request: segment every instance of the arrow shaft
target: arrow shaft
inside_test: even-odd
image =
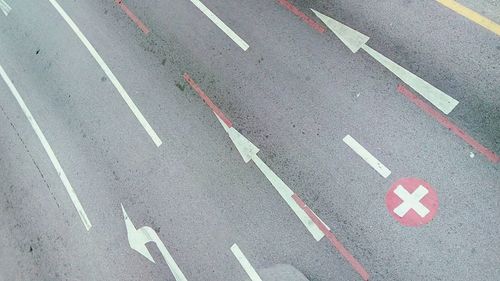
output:
[[[184,275],[173,258],[164,244],[161,240],[156,232],[150,227],[145,226],[140,229],[146,238],[147,236],[148,242],[154,242],[157,246],[159,250],[172,273],[176,281],[188,281]]]
[[[314,222],[301,207],[297,204],[293,198],[294,193],[257,155],[256,154],[251,158],[256,165],[271,183],[276,190],[293,211],[298,217],[314,238],[318,241],[325,235]]]
[[[361,48],[367,52],[371,56],[394,74],[404,82],[415,90],[426,99],[439,109],[446,114],[450,113],[459,102],[448,95],[414,74],[402,67],[365,44]]]

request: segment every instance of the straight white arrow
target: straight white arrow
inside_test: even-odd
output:
[[[173,274],[176,281],[188,281],[184,275],[157,234],[151,227],[146,226],[136,229],[127,214],[122,204],[121,206],[126,226],[129,243],[130,247],[138,252],[152,262],[155,263],[155,262],[145,244],[151,242],[155,243],[163,257]]]
[[[12,8],[3,0],[0,0],[0,8],[6,17],[7,15],[8,17],[8,15]]]
[[[219,121],[226,131],[244,160],[247,164],[251,159],[271,183],[284,200],[294,212],[305,226],[317,242],[324,237],[324,233],[321,230],[301,207],[297,204],[293,198],[294,192],[261,160],[257,155],[259,149],[233,127],[228,127],[226,123],[214,112]]]
[[[447,114],[451,112],[459,102],[419,77],[412,73],[366,45],[369,37],[313,9],[311,9],[344,44],[355,54],[360,49],[364,50],[376,60],[425,98],[445,114]]]

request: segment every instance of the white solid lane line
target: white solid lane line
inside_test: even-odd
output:
[[[242,39],[231,29],[223,22],[213,13],[201,2],[198,0],[190,0],[194,5],[208,17],[214,23],[241,48],[245,51],[249,48],[249,45]]]
[[[252,281],[262,281],[262,280],[240,249],[237,244],[233,244],[231,248],[230,248],[234,255],[237,259],[241,265]]]
[[[75,33],[91,54],[97,62],[108,77],[139,121],[146,131],[150,136],[158,148],[162,144],[161,140],[145,118],[137,107],[121,84],[95,49],[85,36],[83,34],[78,27],[58,3],[56,0],[48,0],[59,13]]]
[[[7,15],[8,17],[9,12],[11,11],[11,7],[3,0],[0,0],[0,8],[6,17]]]
[[[383,177],[386,178],[391,174],[391,171],[379,161],[368,151],[360,144],[353,138],[349,135],[346,135],[343,139],[344,142],[353,150],[364,160]]]
[[[1,65],[0,66],[0,75],[6,83],[12,94],[14,96],[31,125],[43,146],[50,159],[69,195],[87,231],[92,227],[92,225],[87,216],[77,196],[66,175],[53,151],[36,121],[9,77]]]

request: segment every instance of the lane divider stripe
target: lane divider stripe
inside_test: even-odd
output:
[[[330,242],[346,260],[350,263],[353,268],[362,278],[365,281],[369,280],[369,275],[362,265],[359,262],[344,246],[329,229],[319,218],[303,201],[296,193],[292,197],[297,203],[309,216],[318,227],[325,235]]]
[[[232,123],[224,114],[211,100],[204,92],[196,82],[192,79],[188,73],[184,73],[183,77],[185,80],[201,98],[210,108],[221,120],[223,120],[226,125],[230,128],[232,127]]]
[[[401,94],[405,96],[422,110],[435,119],[443,126],[451,131],[482,154],[489,160],[494,163],[498,163],[500,161],[500,157],[492,151],[485,147],[465,132],[459,128],[446,117],[437,111],[425,102],[420,99],[403,85],[399,84],[397,87],[397,91]]]
[[[241,48],[245,51],[249,48],[249,45],[221,20],[202,3],[201,1],[197,0],[189,0],[203,13],[218,27],[228,36]]]
[[[291,12],[298,17],[312,28],[317,31],[321,33],[325,33],[325,28],[312,19],[306,15],[295,6],[288,1],[286,0],[277,0],[279,4],[280,4]]]
[[[386,178],[391,174],[391,171],[376,158],[367,150],[353,138],[350,135],[346,135],[343,139],[344,143],[345,143],[357,154],[383,177]]]
[[[69,181],[56,156],[47,140],[39,126],[22,98],[11,80],[8,76],[3,67],[0,64],[0,75],[6,83],[12,94],[14,96],[32,127],[49,157],[68,194],[78,213],[87,231],[89,231],[92,225],[85,212],[72,186]]]
[[[120,7],[127,15],[138,27],[143,33],[147,35],[150,31],[146,25],[129,9],[125,3],[123,3],[123,0],[115,0],[115,3],[119,5]]]
[[[99,65],[112,83],[138,120],[143,127],[152,139],[156,146],[158,147],[162,144],[161,140],[137,107],[126,91],[99,54],[93,46],[83,34],[75,23],[63,9],[56,0],[48,0],[58,12],[71,28],[84,45],[88,50]]]
[[[250,263],[246,257],[242,252],[237,244],[233,244],[230,248],[236,258],[245,271],[248,275],[250,277],[251,281],[262,281],[261,277],[258,274]]]

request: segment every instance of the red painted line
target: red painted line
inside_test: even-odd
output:
[[[308,215],[311,219],[325,235],[330,242],[351,265],[356,272],[362,277],[362,279],[366,281],[369,280],[369,275],[362,265],[358,262],[336,237],[327,227],[307,205],[303,201],[296,193],[292,197],[295,201]]]
[[[121,8],[129,17],[138,27],[143,33],[147,35],[150,31],[144,23],[123,3],[123,0],[115,0],[115,3],[119,5]]]
[[[232,123],[224,114],[210,99],[203,91],[195,81],[190,77],[188,73],[184,73],[183,77],[185,80],[201,98],[212,110],[221,120],[223,120],[226,125],[230,128],[232,127]]]
[[[325,33],[325,28],[309,17],[292,4],[286,0],[277,0],[281,5],[290,11],[315,30],[321,33]]]
[[[446,117],[437,111],[421,99],[419,98],[404,86],[399,84],[397,88],[397,91],[408,98],[414,103],[421,109],[429,115],[435,119],[442,125],[451,131],[482,154],[493,163],[497,163],[500,161],[500,157],[492,151],[485,147],[469,135],[459,128]]]

